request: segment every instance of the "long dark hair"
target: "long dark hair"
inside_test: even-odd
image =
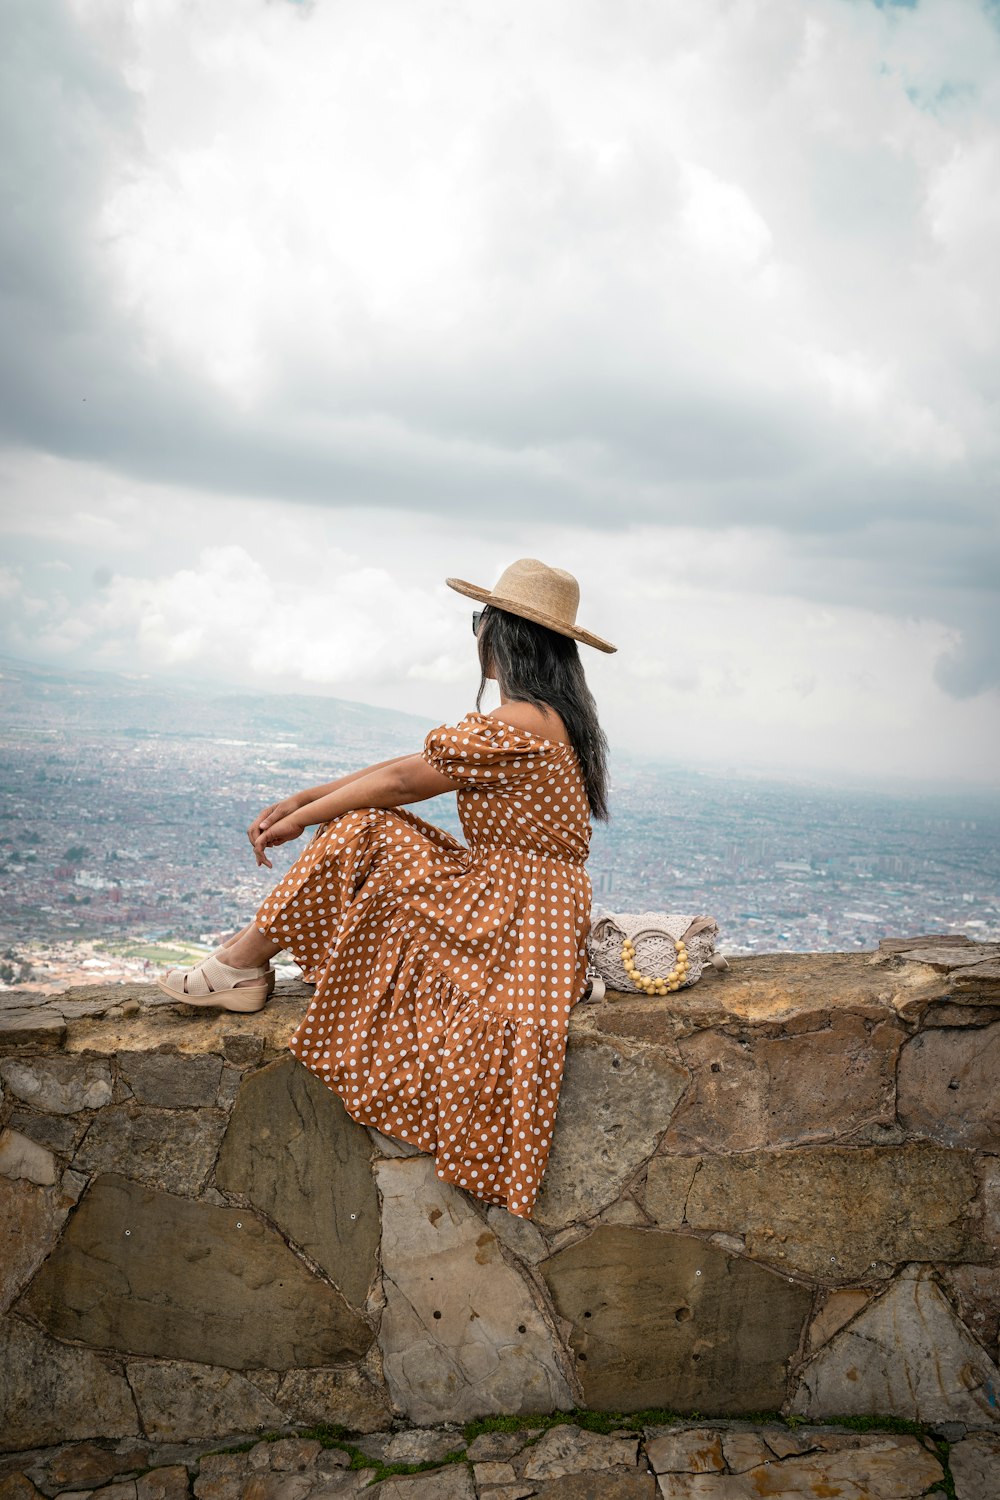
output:
[[[482,676],[475,704],[478,712],[489,675],[495,677],[505,698],[555,709],[562,718],[579,761],[593,818],[608,821],[607,739],[599,724],[595,701],[587,684],[576,641],[533,621],[493,606],[486,606],[476,635]]]

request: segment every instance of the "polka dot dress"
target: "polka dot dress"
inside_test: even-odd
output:
[[[529,1219],[548,1157],[564,1065],[569,1012],[585,989],[592,886],[584,868],[590,840],[589,806],[578,760],[572,746],[535,736],[475,711],[427,734],[423,758],[458,784],[458,808],[467,846],[406,810],[358,809],[324,824],[257,913],[257,928],[283,944],[317,987],[309,1010],[289,1043],[291,1052],[340,1096],[352,1118],[435,1155],[437,1176]]]

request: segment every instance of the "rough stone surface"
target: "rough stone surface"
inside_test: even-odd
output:
[[[942,973],[969,967],[970,963],[969,945],[965,944],[943,944],[919,946],[902,950],[899,955],[907,961],[924,964]],[[986,945],[974,949],[979,962],[1000,959],[1000,947],[993,945]]]
[[[971,965],[967,968],[953,970],[949,977],[952,988],[956,993],[966,996],[980,995],[987,999],[995,998],[1000,995],[1000,962],[994,960]]]
[[[908,1041],[900,1053],[898,1083],[898,1115],[908,1132],[924,1135],[947,1145],[971,1147],[994,1152],[1000,1151],[1000,1089],[996,1086],[1000,1073],[1000,1022],[981,1028],[938,1028],[923,1031]]]
[[[590,1432],[570,1423],[553,1428],[542,1436],[531,1451],[522,1471],[526,1480],[549,1479],[583,1472],[635,1468],[639,1446],[635,1439],[620,1439]]]
[[[487,1219],[489,1226],[501,1241],[522,1261],[534,1265],[548,1254],[548,1248],[539,1231],[530,1220],[511,1214],[505,1209],[495,1205],[488,1208]]]
[[[652,1474],[634,1472],[625,1472],[570,1475],[546,1481],[526,1492],[538,1500],[654,1500],[656,1493],[656,1483]],[[501,1492],[497,1491],[498,1500]]]
[[[15,1472],[0,1478],[0,1500],[40,1500],[40,1493],[28,1477],[21,1472]]]
[[[965,1265],[961,1266],[939,1266],[934,1268],[939,1272],[942,1285],[964,1324],[984,1347],[994,1362],[1000,1363],[1000,1266]]]
[[[723,1433],[716,1428],[695,1428],[661,1429],[656,1436],[647,1439],[645,1450],[651,1466],[657,1474],[679,1472],[696,1474],[723,1472],[727,1466],[723,1448]]]
[[[40,1110],[58,1114],[71,1114],[83,1110],[96,1109],[111,1102],[112,1092],[111,1072],[107,1061],[51,1057],[38,1059],[7,1058],[0,1063],[0,1074],[6,1087],[14,1097]]]
[[[64,1338],[138,1354],[216,1364],[237,1369],[259,1366],[275,1369],[339,1363],[360,1356],[371,1343],[371,1332],[349,1309],[338,1292],[310,1274],[277,1234],[251,1211],[216,1207],[163,1193],[111,1174],[97,1180],[85,1195],[58,1246],[26,1293],[26,1305],[52,1333]]]
[[[159,1441],[182,1441],[222,1434],[255,1431],[259,1425],[280,1426],[284,1419],[280,1408],[271,1402],[248,1380],[232,1370],[215,1368],[202,1364],[128,1361],[127,1374],[147,1437]]]
[[[88,1351],[58,1343],[18,1319],[10,1317],[0,1324],[0,1430],[5,1448],[19,1450],[55,1444],[78,1438],[134,1436],[139,1432],[136,1410],[129,1387],[117,1363]]]
[[[872,1016],[849,1011],[822,1011],[810,1018],[810,1029],[787,1035],[750,1037],[710,1029],[678,1041],[680,1055],[694,1077],[671,1120],[664,1147],[670,1151],[703,1150],[740,1151],[786,1144],[830,1141],[850,1135],[875,1123],[894,1124],[895,1062],[906,1032],[894,1019],[872,1022]]]
[[[194,1194],[202,1187],[215,1160],[227,1121],[224,1113],[216,1110],[176,1111],[144,1107],[131,1103],[120,1106],[110,1106],[98,1113],[75,1158],[74,1166],[88,1173],[115,1172],[126,1162],[131,1177],[167,1191]]]
[[[42,1186],[50,1186],[55,1183],[57,1174],[55,1160],[51,1152],[17,1131],[8,1128],[0,1132],[0,1176],[15,1179],[23,1179]]]
[[[186,1468],[182,1465],[160,1467],[140,1476],[136,1482],[137,1500],[186,1500],[190,1493],[189,1476]]]
[[[921,1143],[896,1147],[813,1147],[797,1151],[739,1153],[730,1157],[704,1156],[687,1158],[691,1175],[683,1222],[695,1231],[736,1230],[744,1235],[748,1255],[832,1284],[890,1274],[893,1263],[913,1259],[958,1260],[977,1257],[983,1248],[975,1232],[974,1203],[978,1185],[972,1154]],[[657,1157],[649,1164],[645,1206],[658,1222],[661,1211],[669,1224],[676,1224],[681,1159]]]
[[[86,1442],[68,1446],[56,1454],[45,1466],[45,1488],[75,1490],[107,1484],[116,1477],[147,1466],[149,1458],[149,1449],[130,1444],[122,1454],[103,1446]]]
[[[808,1347],[812,1353],[819,1348],[854,1317],[870,1301],[870,1294],[864,1290],[844,1288],[829,1293],[810,1326],[808,1336]]]
[[[627,1043],[616,1045],[570,1036],[553,1144],[532,1217],[542,1228],[550,1230],[596,1214],[619,1196],[622,1186],[654,1148],[687,1082],[687,1074],[674,1057]]]
[[[1000,1433],[976,1432],[953,1444],[949,1453],[949,1463],[958,1500],[996,1500],[1000,1490]]]
[[[384,1400],[369,1378],[355,1368],[345,1367],[337,1369],[294,1369],[283,1375],[273,1400],[290,1418],[310,1424],[325,1422],[342,1425],[347,1430],[358,1433],[377,1431],[389,1421],[389,1412]]]
[[[296,1059],[288,1057],[244,1079],[219,1158],[215,1179],[222,1190],[245,1195],[322,1267],[354,1306],[363,1307],[375,1269],[379,1234],[378,1202],[371,1170],[371,1147],[366,1130],[350,1118],[339,1098]]]
[[[441,1432],[428,1429],[417,1429],[394,1434],[387,1442],[384,1462],[391,1464],[399,1463],[410,1464],[440,1461],[455,1451],[464,1451],[467,1445],[459,1432]]]
[[[386,1480],[378,1487],[377,1500],[475,1500],[475,1491],[471,1475],[466,1465],[450,1465],[441,1469],[410,1476],[395,1476]]]
[[[124,1051],[117,1056],[122,1075],[137,1100],[142,1104],[172,1108],[213,1106],[216,1101],[222,1069],[222,1059],[211,1054],[195,1056],[164,1052]]]
[[[466,1452],[467,1458],[475,1462],[485,1461],[508,1460],[522,1451],[533,1436],[538,1436],[536,1429],[521,1429],[513,1432],[493,1431],[480,1434],[470,1443]]]
[[[393,1396],[415,1422],[461,1421],[492,1412],[565,1409],[573,1404],[566,1378],[556,1362],[551,1334],[518,1273],[504,1263],[496,1238],[459,1190],[435,1177],[434,1161],[425,1157],[379,1161],[377,1171],[383,1202],[382,1259],[387,1300],[380,1335],[386,1381]]]
[[[791,1410],[811,1417],[887,1412],[921,1421],[960,1420],[982,1428],[1000,1425],[1000,1372],[958,1320],[926,1268],[914,1265],[820,1351],[804,1370]]]
[[[40,1114],[28,1109],[14,1111],[7,1122],[10,1127],[50,1151],[65,1156],[70,1156],[91,1122],[86,1115],[81,1119],[76,1117]]]
[[[61,1012],[51,1009],[44,1010],[27,1007],[20,1009],[0,1008],[0,1046],[6,1054],[22,1049],[56,1049],[63,1045],[67,1032],[66,1022]]]
[[[753,1264],[689,1237],[629,1227],[600,1226],[588,1237],[542,1262],[539,1267],[550,1287],[558,1313],[572,1323],[572,1342],[588,1407],[625,1411],[656,1407],[690,1409],[708,1404],[731,1411],[778,1408],[784,1397],[784,1366],[797,1344],[812,1301],[808,1290]]]
[[[23,1179],[15,1180],[0,1178],[0,1315],[7,1310],[52,1249],[72,1203],[59,1190],[40,1186]]]

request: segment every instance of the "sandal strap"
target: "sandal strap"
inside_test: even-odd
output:
[[[185,992],[192,995],[203,996],[234,988],[239,981],[262,979],[266,976],[269,966],[249,968],[238,968],[225,964],[212,954],[185,974]]]

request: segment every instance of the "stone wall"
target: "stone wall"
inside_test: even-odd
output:
[[[0,1430],[10,1451],[92,1436],[175,1441],[326,1420],[362,1432],[504,1412],[664,1408],[723,1417],[767,1411],[811,1417],[872,1413],[1000,1427],[1000,1089],[1000,952],[952,941],[886,944],[878,954],[758,956],[664,1000],[617,996],[575,1008],[553,1151],[533,1222],[513,1217],[437,1180],[431,1160],[352,1122],[338,1100],[284,1050],[310,993],[304,985],[281,988],[262,1013],[248,1017],[179,1008],[149,986],[76,990],[49,1002],[8,996],[0,1031]]]

